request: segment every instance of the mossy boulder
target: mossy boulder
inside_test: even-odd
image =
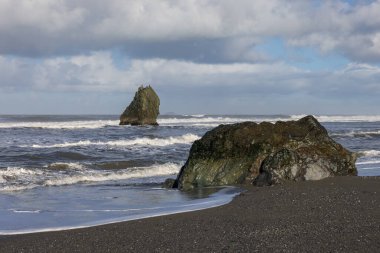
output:
[[[144,87],[140,86],[134,97],[133,101],[130,104],[125,110],[120,117],[120,125],[158,125],[157,121],[157,117],[159,114],[159,110],[160,100],[158,96],[151,86]]]
[[[195,141],[191,148],[188,160],[181,169],[173,186],[184,190],[188,190],[197,187],[228,185],[247,183],[253,183],[257,185],[269,185],[284,182],[282,181],[316,180],[332,176],[357,175],[357,170],[355,166],[356,156],[329,137],[325,128],[312,116],[307,116],[297,121],[278,122],[274,124],[265,122],[259,124],[252,122],[246,122],[229,125],[221,125],[208,132],[199,140]]]

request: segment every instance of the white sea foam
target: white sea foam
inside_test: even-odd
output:
[[[116,170],[108,170],[92,169],[84,165],[76,163],[54,163],[44,168],[34,169],[16,168],[16,167],[0,170],[0,178],[3,178],[0,182],[0,192],[9,191],[17,191],[29,189],[41,186],[54,186],[67,185],[81,183],[89,183],[113,180],[141,179],[153,177],[166,176],[177,174],[180,168],[181,164],[170,163],[160,164],[147,167],[138,167]],[[58,168],[54,170],[48,168]]]
[[[78,129],[82,128],[87,129],[92,129],[101,128],[107,126],[117,126],[120,122],[116,120],[89,120],[87,121],[72,121],[54,122],[50,121],[44,122],[0,122],[0,128],[34,128],[57,129]]]
[[[367,167],[363,168],[358,168],[358,170],[376,170],[380,169],[380,167]]]
[[[200,136],[192,134],[185,134],[181,136],[173,136],[166,138],[149,138],[145,137],[128,140],[118,140],[102,142],[103,141],[94,141],[86,140],[75,142],[69,142],[47,145],[43,145],[35,144],[31,146],[34,148],[56,148],[63,147],[86,146],[121,146],[119,147],[128,146],[140,145],[147,146],[167,146],[177,144],[191,144],[196,140],[200,138]]]
[[[153,207],[129,208],[125,209],[65,209],[43,210],[31,210],[7,209],[10,211],[16,213],[40,213],[44,211],[46,212],[50,212],[71,213],[100,213],[121,212],[134,212],[138,211],[157,210],[167,210],[169,206],[155,206]],[[182,205],[176,207],[182,207],[180,208],[187,207],[198,206],[200,202],[195,202],[197,203],[184,204],[180,204]],[[213,200],[209,200],[211,201],[203,201],[202,203],[206,204],[216,202]]]
[[[38,186],[42,182],[43,182],[46,177],[50,174],[45,172],[41,169],[33,168],[9,167],[5,169],[0,169],[0,192],[8,192],[25,190],[34,188]]]
[[[208,125],[237,123],[239,122],[250,121],[259,122],[264,121],[268,121],[272,122],[280,120],[289,120],[289,117],[283,116],[285,117],[268,117],[266,118],[253,116],[239,117],[234,117],[214,116],[210,116],[206,117],[202,117],[180,118],[170,118],[158,119],[158,123],[161,125],[199,125],[204,126]]]
[[[273,116],[228,116],[209,116],[200,114],[198,115],[193,115],[183,118],[179,116],[175,116],[168,118],[158,118],[158,124],[166,126],[177,125],[214,126],[220,124],[227,124],[248,121],[260,122],[265,121],[273,122],[278,121],[297,120],[307,115]],[[82,128],[89,129],[94,129],[109,126],[117,126],[120,122],[117,120],[84,120],[80,121],[64,121],[60,122],[58,121],[54,122],[50,121],[44,122],[32,122],[28,121],[24,122],[0,122],[0,128],[36,128],[59,129],[78,129]],[[313,115],[321,122],[380,122],[380,115]]]
[[[204,114],[195,114],[189,115],[186,114],[182,116],[188,117],[201,118],[207,116]]]
[[[156,119],[160,125],[169,126],[187,125],[188,126],[200,124],[203,126],[235,123],[239,122],[248,121],[256,121],[254,122],[268,121],[272,122],[280,120],[298,119],[298,116],[289,117],[289,116],[278,117],[274,117],[268,116],[269,117],[257,116],[246,116],[242,117],[236,116],[209,116],[198,114],[200,115],[192,115],[185,118],[180,117],[160,118]],[[24,122],[0,122],[0,128],[33,128],[56,129],[95,129],[104,127],[109,126],[118,126],[119,122],[118,120],[84,120],[82,121],[63,121],[61,122],[57,121],[35,122],[26,121]]]
[[[0,186],[0,192],[13,192],[24,191],[30,189],[32,189],[37,187],[39,186],[34,184],[30,184],[28,185],[10,185]]]
[[[380,115],[311,115],[313,116],[320,122],[375,122],[380,121]],[[298,115],[291,115],[290,118],[292,120],[298,120],[309,115],[304,114],[300,114]]]
[[[44,173],[40,170],[29,169],[17,167],[9,167],[4,170],[0,170],[0,177],[4,178],[2,179],[7,179],[7,178],[11,179],[13,178],[28,177],[32,175],[41,175]]]
[[[66,147],[83,146],[96,145],[100,145],[100,142],[92,142],[88,140],[83,140],[85,141],[71,142],[67,142],[55,144],[49,145],[43,145],[35,144],[31,145],[31,147],[36,148],[53,148]],[[20,146],[23,147],[28,147],[30,146],[24,145]],[[103,145],[105,145],[104,143]]]
[[[380,122],[380,115],[313,115],[318,121],[323,122]],[[308,115],[292,115],[291,118],[294,119],[299,119]]]
[[[158,119],[159,124],[164,125],[183,125],[206,126],[214,126],[220,124],[226,124],[242,122],[246,121],[261,122],[265,121],[270,122],[294,120],[298,120],[306,116],[306,114],[301,115],[279,116],[246,116],[242,117],[238,116],[208,116],[202,115],[202,117],[197,117],[193,116],[190,118],[178,118],[174,117],[172,118]],[[312,115],[316,118],[321,122],[380,122],[380,115]]]
[[[380,160],[372,160],[368,161],[356,162],[356,165],[361,165],[376,164],[380,164]]]
[[[74,184],[84,182],[96,182],[114,180],[120,180],[138,178],[144,178],[149,177],[169,175],[177,173],[181,167],[177,164],[171,163],[167,163],[165,164],[152,166],[150,167],[130,168],[130,169],[119,170],[115,172],[108,170],[109,171],[87,170],[83,173],[71,175],[67,177],[60,177],[46,180],[44,185],[49,186],[54,186]]]
[[[359,156],[370,157],[375,157],[380,156],[380,151],[378,150],[365,150],[367,151],[362,151],[358,152]]]
[[[380,135],[380,130],[370,131],[364,131],[358,130],[360,131],[353,131],[342,133],[334,133],[330,135],[333,136],[339,137],[337,136],[346,137],[368,137]]]
[[[215,123],[195,123],[191,125],[197,127],[202,128],[214,128],[220,125],[221,124]]]
[[[40,210],[21,210],[13,209],[9,209],[9,211],[11,211],[15,213],[39,213],[42,211]]]

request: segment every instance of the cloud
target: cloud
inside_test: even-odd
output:
[[[174,111],[180,113],[321,113],[375,113],[379,105],[380,85],[380,67],[368,64],[350,63],[337,71],[309,71],[291,66],[283,62],[239,63],[199,63],[188,61],[157,58],[151,59],[126,59],[124,64],[118,64],[112,54],[106,50],[89,54],[41,59],[0,56],[0,75],[2,79],[0,86],[0,105],[2,113],[117,113],[124,108],[140,84],[152,84],[162,99],[162,112]]]
[[[122,47],[123,53],[133,58],[143,59],[160,58],[182,60],[203,63],[221,63],[244,62],[268,62],[274,60],[267,54],[255,50],[260,41],[250,38],[230,38],[228,39],[192,39],[176,41],[141,42],[127,42]]]
[[[39,57],[82,53],[113,48],[122,48],[128,53],[138,58],[160,58],[186,60],[201,62],[258,62],[268,60],[268,56],[255,52],[255,46],[265,41],[269,37],[281,37],[291,46],[314,47],[325,53],[338,52],[355,61],[366,62],[380,62],[380,1],[360,1],[355,6],[342,1],[312,1],[248,0],[230,1],[226,0],[216,1],[212,0],[202,1],[191,0],[175,1],[154,1],[144,0],[140,1],[110,0],[106,2],[99,0],[90,1],[86,0],[49,0],[21,1],[0,0],[0,54]]]
[[[199,92],[207,90],[223,89],[232,94],[244,93],[267,94],[291,94],[295,93],[319,96],[338,96],[342,94],[349,96],[368,96],[379,95],[380,68],[372,65],[351,63],[344,68],[333,72],[319,71],[312,72],[294,67],[282,62],[264,63],[243,63],[209,64],[156,58],[147,60],[135,59],[129,60],[123,67],[116,64],[110,52],[103,51],[85,55],[50,58],[42,60],[30,60],[23,58],[0,57],[0,74],[3,80],[0,89],[4,91],[26,90],[64,92],[82,91],[97,92],[130,92],[135,90],[139,84],[150,84],[165,89],[178,89],[191,87]]]

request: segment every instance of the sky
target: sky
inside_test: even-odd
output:
[[[197,114],[380,114],[380,1],[348,0],[296,0],[292,1],[274,0],[157,0],[0,0],[0,114],[120,114],[131,101],[135,92],[140,85],[152,85],[161,99],[160,113]]]

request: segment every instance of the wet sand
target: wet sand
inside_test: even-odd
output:
[[[205,210],[105,225],[90,228],[53,232],[6,236],[0,236],[0,252],[165,252],[326,252],[380,252],[380,177],[336,177],[319,181],[291,183],[268,187],[244,187],[247,191],[234,199],[230,204]]]

